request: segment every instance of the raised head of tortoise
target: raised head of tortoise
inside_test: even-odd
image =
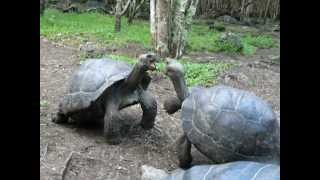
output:
[[[250,92],[222,85],[207,88],[199,87],[193,87],[188,89],[184,76],[184,71],[183,67],[177,60],[171,59],[167,59],[167,64],[164,73],[171,79],[178,98],[170,98],[165,101],[164,106],[165,110],[171,114],[181,109],[182,128],[185,133],[178,139],[177,144],[178,159],[182,168],[188,168],[192,162],[191,149],[192,144],[203,154],[216,163],[221,163],[235,161],[247,160],[278,163],[280,156],[280,128],[279,123],[271,107],[267,102]]]
[[[142,128],[147,130],[151,129],[154,125],[155,118],[157,113],[157,104],[155,99],[147,90],[149,84],[151,79],[147,71],[156,69],[155,63],[159,60],[154,53],[148,53],[139,56],[138,61],[133,67],[121,61],[113,60],[109,58],[97,59],[87,59],[74,74],[71,79],[68,91],[60,103],[58,111],[51,120],[56,123],[66,123],[70,118],[76,122],[102,122],[104,125],[104,134],[109,144],[119,144],[123,135],[120,133],[123,127],[123,119],[118,112],[124,108],[135,104],[140,103],[143,113],[141,124]]]

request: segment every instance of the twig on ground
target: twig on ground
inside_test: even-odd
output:
[[[40,160],[40,163],[45,167],[48,169],[52,169],[51,168],[47,166],[47,165],[44,161]]]
[[[64,180],[66,172],[71,160],[74,153],[74,151],[72,151],[69,155],[64,164],[65,164],[65,165],[62,171],[62,178],[60,179]]]
[[[154,129],[160,133],[160,134],[164,134],[169,137],[169,138],[173,143],[174,141],[174,140],[172,136],[167,132],[166,131],[162,131],[158,125],[156,124],[155,123]]]
[[[154,129],[160,133],[161,135],[163,133],[161,129],[159,128],[157,124],[155,124],[154,127]]]
[[[40,161],[43,161],[45,159],[48,149],[48,142],[45,146],[44,151],[40,159]]]

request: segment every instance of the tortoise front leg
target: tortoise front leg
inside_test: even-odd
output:
[[[59,111],[57,113],[53,115],[52,120],[51,118],[52,122],[59,124],[66,123],[67,123],[69,118],[68,116],[64,114]]]
[[[192,161],[191,150],[191,142],[190,142],[185,134],[183,134],[177,141],[177,150],[178,154],[179,166],[184,169],[185,169],[189,168]]]
[[[147,90],[149,86],[152,79],[151,78],[148,73],[149,72],[144,72],[143,78],[141,80],[141,87],[145,90]]]
[[[69,118],[70,117],[66,114],[62,112],[64,111],[61,109],[65,106],[62,104],[66,102],[62,101],[59,105],[59,108],[57,113],[53,115],[52,120],[51,118],[52,122],[59,124],[66,123],[67,123]]]
[[[144,129],[148,130],[154,127],[155,118],[157,114],[157,103],[154,97],[149,93],[147,91],[141,90],[139,94],[139,100],[141,107],[143,111],[143,117],[142,115],[141,125]]]
[[[176,97],[172,97],[170,98],[165,100],[163,105],[164,107],[164,108],[168,114],[172,114],[176,112],[180,109],[181,109],[182,104],[180,99]]]
[[[107,143],[112,145],[116,145],[121,143],[121,136],[120,132],[121,124],[122,123],[120,114],[118,108],[118,106],[111,101],[111,102],[107,104],[104,120],[104,135],[106,138]]]

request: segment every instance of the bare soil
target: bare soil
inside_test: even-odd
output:
[[[68,86],[68,81],[71,74],[76,70],[79,65],[78,57],[81,52],[74,48],[59,46],[43,38],[40,38],[40,48],[41,78],[40,83],[41,91],[40,96],[41,100],[40,119],[40,176],[42,180],[70,179],[85,180],[101,179],[108,180],[131,180],[140,179],[141,174],[140,167],[145,164],[169,171],[177,168],[177,160],[174,148],[176,140],[182,132],[180,125],[180,113],[178,112],[173,115],[166,114],[162,107],[163,101],[168,97],[176,95],[171,82],[160,74],[153,74],[153,81],[150,86],[150,92],[156,97],[158,104],[158,114],[156,118],[156,127],[149,131],[145,131],[137,125],[141,118],[141,108],[137,105],[126,109],[122,113],[128,123],[132,125],[128,133],[120,145],[108,145],[105,141],[100,128],[98,127],[79,127],[73,124],[67,125],[58,125],[51,122],[52,113],[56,112],[59,103]],[[278,55],[278,49],[273,50],[261,50],[253,57],[249,58],[228,56],[221,54],[196,54],[190,55],[202,62],[206,62],[214,60],[218,60],[227,61],[235,64],[234,68],[220,76],[219,81],[221,83],[249,90],[254,92],[272,104],[278,115],[280,115],[280,72],[279,63],[263,63],[271,55]],[[209,163],[211,162],[193,148],[194,164],[200,164]],[[131,56],[137,56],[129,53],[138,52],[142,50],[132,50],[127,53]],[[115,50],[120,53],[126,53],[125,50]],[[126,49],[134,49],[134,45],[132,47]]]

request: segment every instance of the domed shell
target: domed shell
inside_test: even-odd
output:
[[[182,127],[188,138],[197,149],[212,160],[218,162],[227,162],[239,160],[256,160],[262,158],[272,158],[271,155],[277,143],[276,131],[278,127],[276,117],[271,108],[266,102],[252,93],[234,88],[225,86],[216,86],[211,88],[195,88],[191,89],[189,97],[182,103]]]
[[[280,180],[280,165],[261,163],[249,161],[237,161],[223,164],[213,165],[202,165],[194,166],[187,170],[183,170],[179,169],[175,171],[166,178],[166,180],[172,179],[179,180],[197,180],[201,179],[220,180],[241,180],[248,179],[261,180]]]
[[[132,67],[124,62],[112,60],[107,58],[102,59],[89,59],[84,62],[80,67],[77,72],[74,73],[71,79],[70,86],[68,93],[63,100],[66,103],[62,103],[70,109],[77,108],[76,109],[89,107],[91,103],[101,96],[103,92],[115,83],[126,78],[132,70]]]

